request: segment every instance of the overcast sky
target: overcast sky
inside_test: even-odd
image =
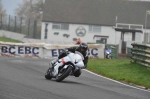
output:
[[[16,7],[17,9],[18,4],[21,4],[23,0],[2,0],[2,2],[4,9],[6,9],[7,14],[10,15],[15,15],[14,10]],[[150,0],[140,0],[143,1],[150,1]],[[136,1],[138,0],[134,0]]]
[[[14,13],[14,9],[17,8],[18,4],[22,3],[23,0],[2,0],[2,2],[4,9],[6,9],[7,14],[12,15],[16,15]]]

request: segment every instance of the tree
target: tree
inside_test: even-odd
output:
[[[37,19],[35,20],[41,19],[41,15],[40,11],[43,7],[43,0],[23,0],[23,3],[17,6],[19,7],[15,9],[15,12],[18,17],[28,18],[33,19]]]
[[[6,23],[5,17],[6,15],[6,11],[7,10],[3,9],[2,0],[0,0],[0,29],[6,29],[5,23]]]
[[[0,0],[0,14],[2,15],[6,15],[6,10],[4,8],[3,10],[2,1]]]
[[[29,37],[40,38],[41,32],[41,21],[42,19],[40,10],[44,9],[43,8],[43,0],[23,0],[23,3],[18,5],[18,6],[15,10],[15,12],[16,16],[22,18],[22,25],[23,31],[21,31],[29,36]]]

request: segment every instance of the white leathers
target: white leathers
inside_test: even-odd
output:
[[[58,68],[68,62],[70,62],[74,64],[76,66],[80,68],[83,68],[84,66],[83,59],[84,59],[79,53],[81,52],[77,53],[69,53],[68,56],[64,57],[63,58],[58,60],[59,61],[55,63],[54,72],[53,71],[53,76],[56,76],[58,73]]]

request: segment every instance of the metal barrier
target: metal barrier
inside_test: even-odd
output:
[[[132,54],[131,58],[131,62],[135,63],[148,67],[150,67],[150,45],[148,44],[141,44],[133,43],[135,44],[130,44],[134,47],[132,48],[131,49],[131,54]]]
[[[127,58],[131,58],[132,54],[132,50],[131,49],[133,48],[127,47],[126,49],[127,53],[127,55],[126,53]]]

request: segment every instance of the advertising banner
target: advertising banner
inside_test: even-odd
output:
[[[35,44],[31,43],[33,44],[25,43],[6,43],[0,42],[0,54],[1,56],[16,57],[23,57],[40,58],[53,58],[57,57],[63,52],[65,48],[73,47],[74,46],[79,46],[77,45],[63,45],[47,44]],[[89,44],[88,47],[89,47],[88,54],[90,58],[104,58],[104,49],[105,45],[103,44]]]

